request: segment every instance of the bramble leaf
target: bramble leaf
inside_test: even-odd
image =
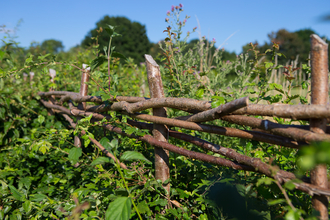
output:
[[[71,149],[70,148],[68,159],[69,157],[69,160],[73,163],[74,163],[78,162],[79,158],[82,154],[82,149],[80,148],[75,147]]]
[[[110,204],[105,214],[105,219],[108,220],[127,220],[130,218],[132,202],[131,204],[131,198],[127,197],[118,197],[112,202]]]
[[[123,55],[123,54],[116,52],[112,52],[111,56],[117,58],[121,58],[126,60],[127,59],[126,56]]]
[[[91,72],[93,71],[98,67],[102,65],[103,63],[107,61],[107,58],[104,56],[100,56],[96,58],[91,62],[90,68],[91,66]]]
[[[109,163],[110,162],[110,158],[106,157],[99,157],[95,159],[91,164],[91,166],[97,165],[100,164]]]
[[[9,186],[10,190],[14,198],[21,201],[24,197],[24,194],[20,193],[14,186],[10,185]]]
[[[141,160],[145,161],[150,164],[151,164],[151,162],[143,156],[144,155],[140,153],[135,151],[128,151],[124,152],[120,159],[121,161],[136,160]]]

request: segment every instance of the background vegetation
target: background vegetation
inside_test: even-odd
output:
[[[274,181],[260,174],[234,170],[216,166],[170,153],[171,185],[171,203],[167,199],[162,183],[154,178],[153,149],[150,145],[101,129],[87,119],[80,121],[80,128],[87,131],[106,148],[129,166],[129,170],[122,170],[114,161],[109,159],[84,136],[83,143],[84,147],[79,150],[73,144],[74,131],[61,115],[50,115],[40,102],[37,92],[51,89],[78,92],[81,73],[79,69],[83,63],[93,66],[93,60],[106,55],[109,48],[119,52],[131,59],[112,58],[109,67],[107,63],[98,65],[91,74],[92,80],[89,84],[89,94],[107,97],[110,82],[110,95],[133,96],[149,96],[145,65],[141,64],[145,53],[153,53],[160,65],[166,97],[185,97],[212,101],[212,107],[249,95],[251,103],[292,103],[296,101],[302,104],[307,102],[306,95],[291,95],[291,87],[308,90],[308,77],[301,81],[285,78],[288,87],[269,82],[272,71],[280,69],[282,64],[298,55],[303,63],[302,71],[307,77],[310,72],[308,64],[309,36],[312,30],[302,30],[292,33],[282,30],[270,35],[270,42],[260,45],[243,46],[243,54],[238,55],[214,47],[215,41],[202,38],[188,41],[189,34],[184,36],[182,29],[185,23],[180,17],[182,6],[173,7],[170,13],[177,19],[168,20],[170,26],[164,25],[164,40],[158,44],[151,44],[146,35],[145,27],[137,22],[132,22],[123,17],[105,17],[96,24],[96,28],[90,31],[80,45],[65,52],[61,42],[53,39],[31,44],[30,48],[21,48],[9,34],[4,40],[0,52],[0,207],[0,219],[138,219],[189,219],[316,219],[310,203],[310,196],[295,190],[289,185],[285,186],[286,192],[293,204],[292,208]],[[179,130],[201,138],[277,166],[281,169],[309,174],[296,165],[297,150],[254,141],[181,129]],[[120,122],[125,122],[126,117],[111,111],[112,123],[129,133],[143,135],[149,131],[139,131]],[[212,154],[191,144],[170,138],[169,143],[194,151]],[[109,33],[106,29],[108,24],[115,26],[115,31],[123,36],[114,37],[109,47]],[[218,120],[213,125],[247,129],[243,127]],[[306,124],[302,121],[284,120],[274,117],[273,120],[284,124],[299,123]],[[168,109],[168,117],[183,116],[184,112]],[[55,83],[50,82],[49,68],[56,69]],[[35,72],[34,80],[24,80],[24,73]],[[140,157],[126,157],[129,152],[139,153]],[[311,157],[312,165],[318,164],[317,158]],[[275,65],[274,60],[280,53],[279,63]],[[72,166],[79,161],[79,167]],[[111,70],[109,81],[108,66]],[[264,54],[268,48],[271,53]]]

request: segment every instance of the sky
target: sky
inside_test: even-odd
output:
[[[275,32],[283,28],[291,32],[303,29],[310,28],[320,35],[330,38],[330,22],[320,21],[320,17],[330,13],[330,0],[271,0],[206,0],[202,1],[190,0],[169,0],[165,1],[155,0],[79,0],[0,0],[1,9],[0,16],[0,26],[5,25],[6,30],[11,30],[13,35],[17,36],[16,40],[21,47],[29,47],[33,41],[41,43],[45,40],[52,39],[62,41],[65,51],[81,43],[88,32],[96,27],[96,23],[106,15],[113,16],[124,16],[133,21],[139,22],[146,27],[148,39],[155,43],[164,39],[167,33],[162,33],[168,25],[165,21],[167,11],[171,10],[171,6],[182,4],[184,10],[181,14],[182,21],[186,15],[190,16],[183,30],[185,36],[186,31],[192,31],[193,27],[198,27],[196,32],[190,35],[190,40],[203,36],[211,40],[216,39],[216,47],[220,47],[232,52],[240,53],[244,44],[257,41],[261,44],[269,40],[267,36],[270,32]],[[0,32],[0,39],[4,40],[5,34]]]

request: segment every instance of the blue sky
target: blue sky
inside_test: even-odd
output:
[[[330,0],[279,0],[275,1],[261,0],[206,0],[202,1],[188,0],[165,1],[155,0],[93,0],[58,0],[54,1],[46,0],[1,0],[0,25],[6,25],[6,29],[14,29],[19,20],[23,19],[16,34],[21,47],[29,47],[32,41],[41,42],[47,39],[54,39],[62,41],[66,51],[81,42],[89,31],[95,27],[96,22],[106,15],[113,16],[124,16],[133,21],[137,21],[146,26],[148,38],[152,42],[157,42],[167,37],[163,31],[168,26],[165,22],[166,12],[174,5],[183,4],[182,21],[185,15],[191,16],[183,32],[190,31],[198,25],[197,18],[201,27],[196,30],[211,40],[215,38],[217,47],[221,46],[230,51],[241,52],[241,47],[247,43],[257,41],[261,44],[268,40],[267,34],[283,28],[292,31],[306,28],[310,28],[320,35],[330,38],[330,22],[323,22],[319,21],[320,16],[330,13]],[[197,32],[191,35],[190,39],[198,38]],[[4,34],[0,32],[0,39],[4,38]]]

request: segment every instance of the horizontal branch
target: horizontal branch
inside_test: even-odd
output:
[[[234,115],[254,115],[267,116],[274,117],[274,116],[282,118],[290,118],[296,120],[300,119],[319,118],[330,118],[330,105],[281,105],[277,104],[269,105],[255,104],[251,104],[246,107],[239,109],[232,113]]]
[[[63,102],[67,101],[71,99],[71,100],[79,103],[84,102],[91,102],[102,103],[105,101],[115,102],[121,101],[125,101],[131,103],[133,103],[147,100],[150,98],[138,97],[120,96],[116,96],[116,98],[115,99],[113,95],[110,96],[111,98],[107,100],[101,100],[103,99],[99,96],[82,96],[78,93],[62,91],[52,91],[50,92],[39,92],[38,95],[41,96],[46,97],[54,95],[57,96],[62,96],[61,100],[59,101]],[[89,101],[89,100],[93,100],[94,101]]]
[[[167,107],[195,113],[206,111],[211,109],[211,102],[185,98],[156,98],[150,99],[142,97],[136,97],[116,96],[116,98],[112,97],[106,101],[115,102],[113,107],[104,104],[97,106],[93,106],[88,109],[88,111],[99,112],[103,112],[111,110],[116,111],[126,111],[131,113],[153,108]],[[238,115],[255,115],[285,118],[290,118],[296,120],[300,119],[319,118],[330,118],[330,105],[297,105],[275,104],[271,105],[255,104],[251,104],[246,107],[236,110],[231,114]],[[51,92],[39,92],[38,95],[43,96],[49,96],[53,95],[60,96],[65,96],[62,101],[66,101],[71,97],[77,101],[75,102],[82,102],[86,100],[95,100],[95,102],[100,103],[103,101],[100,96],[86,96],[86,99],[81,99],[78,93],[67,92],[63,91],[55,91]],[[135,104],[128,105],[124,102],[134,103]]]
[[[89,107],[86,111],[95,112],[118,111],[125,111],[129,113],[132,113],[141,111],[152,108],[159,108],[166,107],[173,108],[188,112],[200,112],[211,108],[209,101],[202,101],[193,99],[183,98],[151,98],[151,99],[134,103],[120,102],[113,103],[112,105],[102,104],[98,106]]]
[[[100,125],[109,130],[127,137],[134,138],[148,143],[154,146],[161,147],[168,150],[178,154],[186,156],[190,158],[199,160],[217,165],[223,166],[230,167],[234,169],[245,170],[251,170],[251,167],[254,171],[263,173],[279,180],[281,184],[296,179],[295,175],[289,172],[280,170],[264,163],[260,159],[247,157],[248,156],[241,155],[234,151],[233,150],[216,145],[213,144],[200,139],[195,138],[191,141],[196,144],[199,142],[207,148],[211,149],[234,159],[234,157],[236,161],[240,160],[244,163],[253,165],[257,167],[257,169],[251,166],[242,164],[238,162],[234,162],[223,158],[216,157],[209,155],[191,151],[178,147],[168,143],[159,141],[155,139],[149,135],[145,135],[142,137],[137,136],[133,134],[128,134],[124,132],[119,128],[113,126],[109,124]],[[310,195],[330,195],[330,190],[321,188],[310,184],[305,183],[293,182],[297,189],[306,192]],[[102,114],[93,113],[89,113],[98,116],[99,120],[102,120]],[[170,131],[170,135],[174,137],[179,132]],[[180,133],[181,140],[185,134]],[[211,144],[211,146],[207,146],[207,144]],[[75,109],[71,110],[75,112]],[[85,112],[87,116],[88,113]]]
[[[193,115],[178,117],[177,119],[186,121],[195,122],[202,122],[211,121],[213,120],[229,114],[236,110],[237,110],[248,105],[249,99],[248,97],[244,97],[239,99],[238,99],[219,106],[216,108],[204,111]]]
[[[236,123],[234,124],[249,126],[254,128],[258,128],[263,130],[268,131],[274,134],[280,135],[286,137],[291,138],[297,141],[301,141],[309,143],[317,141],[330,141],[330,135],[326,134],[321,134],[312,132],[308,130],[305,130],[290,126],[276,123],[266,120],[264,120],[252,117],[236,115],[231,115],[229,116],[225,116],[221,118],[221,119],[231,123]]]
[[[293,148],[298,148],[303,145],[308,145],[304,141],[299,143],[294,140],[290,138],[281,137],[276,135],[269,134],[256,131],[250,131],[224,127],[200,124],[192,122],[188,122],[175,119],[154,116],[143,114],[128,114],[130,117],[159,124],[163,124],[169,126],[184,128],[192,130],[223,135],[228,136],[254,140],[267,143]],[[61,106],[53,105],[47,103],[43,105],[47,106],[45,107],[61,110],[68,112],[69,111],[71,115],[78,116],[82,116],[86,117],[92,114],[95,118],[99,119],[105,117],[100,114],[76,109],[69,110]]]
[[[212,125],[208,125],[191,122],[183,121],[176,119],[166,118],[154,116],[143,114],[129,114],[130,117],[159,124],[164,124],[168,126],[178,127],[187,129],[216,134],[228,136],[254,140],[267,143],[293,148],[298,148],[303,145],[307,144],[303,142],[299,143],[292,139],[270,134],[262,133],[262,132],[242,130],[234,128],[216,126]]]
[[[128,137],[137,139],[148,143],[153,146],[161,147],[172,152],[191,158],[217,165],[229,167],[236,169],[246,170],[247,167],[250,171],[250,166],[246,166],[238,165],[238,163],[232,162],[228,165],[228,160],[222,158],[200,153],[187,150],[168,143],[159,141],[149,135],[144,135],[143,137],[137,136],[133,134],[128,134],[124,132],[119,128],[113,126],[109,124],[104,124],[101,126],[111,131]],[[309,194],[310,195],[325,195],[330,196],[330,190],[321,188],[313,185],[301,182],[293,182],[296,188]],[[270,176],[279,180],[281,184],[297,179],[294,174],[285,171],[281,172],[276,172],[278,170],[274,170],[275,172]],[[261,161],[256,162],[252,160],[257,158],[249,158],[253,163],[260,163]]]

